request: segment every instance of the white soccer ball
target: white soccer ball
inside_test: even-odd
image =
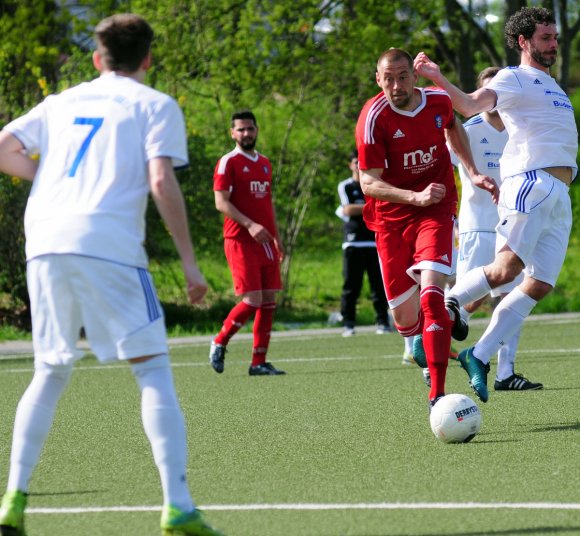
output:
[[[435,436],[444,443],[466,443],[472,440],[479,431],[482,423],[482,416],[478,407],[472,399],[465,395],[461,394],[450,394],[439,399],[431,410],[430,419],[431,428]]]

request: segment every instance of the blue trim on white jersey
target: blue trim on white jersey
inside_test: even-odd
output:
[[[464,127],[468,127],[472,125],[479,124],[483,123],[483,119],[480,113],[477,115],[471,118],[463,124]]]
[[[513,67],[506,67],[506,69],[512,70],[515,77],[520,87],[522,88],[524,87],[519,77],[518,76],[519,66],[514,66],[516,67],[511,66]]]

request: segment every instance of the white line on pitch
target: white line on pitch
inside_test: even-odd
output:
[[[580,503],[483,503],[477,502],[455,503],[437,503],[420,502],[416,503],[333,503],[256,504],[211,505],[201,506],[199,508],[206,511],[247,511],[270,510],[312,510],[316,511],[333,510],[414,510],[437,509],[451,510],[464,509],[523,509],[546,510],[580,510]],[[59,508],[30,508],[26,510],[27,514],[75,514],[121,512],[157,512],[162,509],[158,506],[111,506],[109,507],[81,507]]]
[[[400,353],[394,354],[358,356],[341,356],[327,357],[305,358],[276,358],[276,362],[285,363],[316,363],[338,361],[359,361],[363,359],[400,359]],[[121,362],[117,362],[109,365],[103,364],[97,364],[93,366],[89,366],[75,365],[74,371],[99,371],[112,369],[129,370],[126,364]],[[575,354],[580,353],[580,349],[576,348],[564,349],[550,348],[552,349],[543,349],[523,350],[519,351],[519,355],[530,354]],[[196,361],[190,362],[172,362],[172,368],[195,367],[207,367],[207,361],[200,362]],[[35,370],[31,367],[27,368],[18,368],[1,370],[4,373],[30,373]],[[247,363],[244,361],[228,361],[233,365],[241,365]]]

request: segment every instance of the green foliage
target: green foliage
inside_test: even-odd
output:
[[[91,29],[101,17],[126,10],[139,13],[151,22],[156,33],[153,52],[154,66],[148,73],[147,83],[175,97],[185,113],[191,166],[179,174],[191,222],[191,232],[198,251],[220,259],[222,253],[221,218],[213,206],[212,177],[216,161],[234,146],[229,134],[230,114],[237,108],[251,108],[256,113],[260,129],[258,150],[272,160],[275,178],[274,193],[277,213],[287,256],[284,266],[285,292],[281,302],[285,309],[302,304],[297,274],[305,257],[326,250],[333,259],[340,241],[340,225],[333,212],[338,202],[335,185],[348,174],[346,156],[354,144],[353,128],[363,103],[379,91],[375,81],[375,62],[382,51],[392,46],[408,49],[412,55],[422,49],[437,58],[448,72],[456,68],[453,58],[469,43],[473,58],[468,68],[477,71],[491,62],[488,52],[479,43],[466,18],[451,22],[448,7],[456,2],[436,0],[378,2],[371,0],[324,2],[317,0],[201,0],[194,2],[183,0],[84,0],[73,4],[43,0],[10,1],[0,4],[0,30],[4,38],[0,56],[0,122],[5,123],[42,99],[49,92],[58,91],[96,76],[91,60]],[[147,213],[147,248],[153,260],[165,263],[175,258],[174,247],[154,207]],[[0,266],[0,305],[20,310],[25,300],[21,294],[25,266],[15,263]],[[19,213],[9,209],[0,220],[0,231],[13,258],[22,254],[22,227]],[[22,194],[12,182],[3,178],[2,207]],[[502,50],[501,24],[484,27],[497,50]],[[580,215],[580,186],[571,187],[576,221]],[[212,299],[217,305],[232,298],[225,293]],[[580,110],[578,93],[574,98],[576,112]]]
[[[0,325],[9,324],[23,328],[29,328],[27,312],[29,303],[26,281],[24,246],[23,219],[24,210],[30,187],[30,183],[19,179],[0,176],[0,229],[2,233],[2,240],[0,240],[0,258],[2,262],[0,269]]]
[[[0,122],[5,123],[35,103],[55,88],[59,68],[62,64],[71,45],[67,25],[70,20],[66,11],[58,8],[56,2],[47,0],[19,0],[2,2],[0,6],[0,33],[2,37],[2,46],[0,50]]]

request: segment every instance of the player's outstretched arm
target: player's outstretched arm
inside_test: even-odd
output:
[[[188,225],[185,204],[182,193],[169,158],[153,158],[148,164],[151,193],[158,210],[170,233],[182,262],[183,271],[186,279],[188,296],[190,303],[194,304],[202,301],[208,289],[207,283],[196,262]]]
[[[0,171],[9,175],[16,176],[31,181],[34,179],[38,166],[37,162],[33,160],[24,153],[25,149],[21,142],[12,134],[5,130],[0,132]]]
[[[421,52],[414,58],[414,69],[420,75],[430,80],[435,84],[445,90],[449,95],[455,109],[465,117],[470,117],[478,113],[491,110],[496,105],[497,97],[496,93],[492,89],[481,88],[472,93],[468,94],[462,91],[448,80],[440,71],[439,65],[435,64],[425,53]]]

